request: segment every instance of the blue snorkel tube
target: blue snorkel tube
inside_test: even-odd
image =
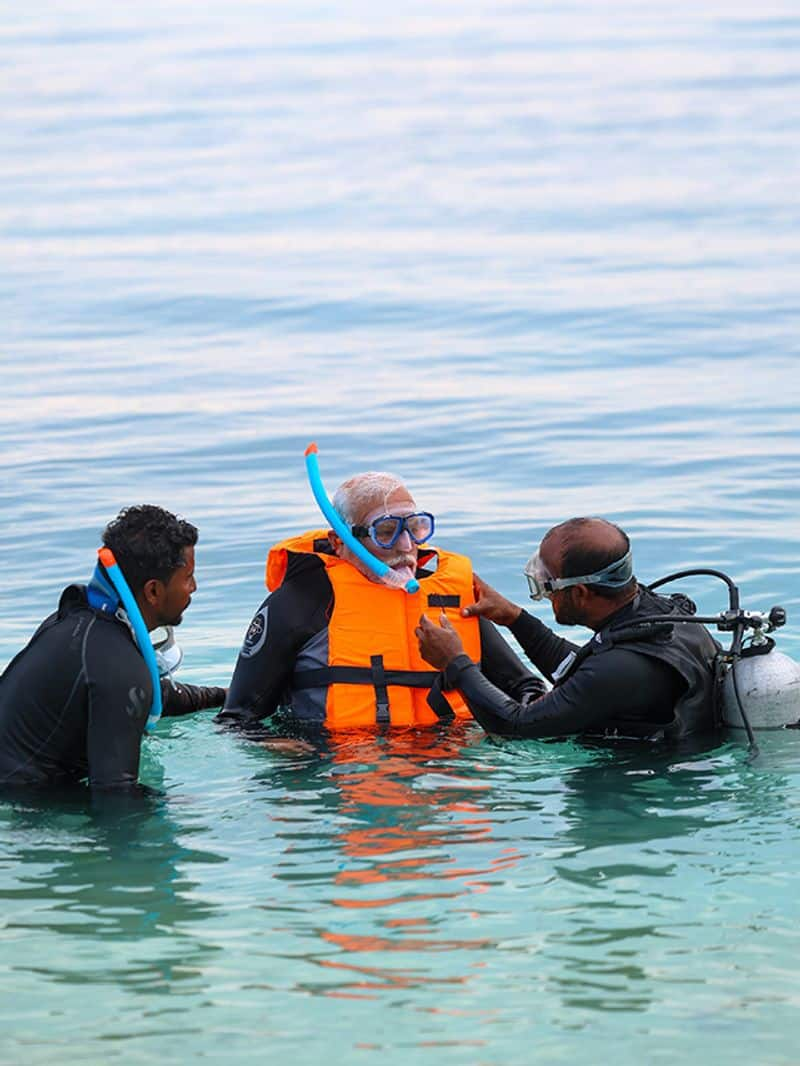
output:
[[[144,659],[151,677],[153,688],[152,703],[145,727],[147,732],[153,731],[162,714],[161,681],[154,649],[139,607],[121,570],[110,548],[104,547],[98,550],[99,559],[114,587],[126,612],[139,649]]]
[[[409,595],[419,591],[419,583],[414,577],[405,582],[390,567],[373,555],[355,538],[347,525],[336,511],[327,495],[322,482],[318,461],[318,449],[316,443],[310,443],[305,452],[306,469],[312,491],[319,508],[333,530],[350,550],[383,582],[396,588],[403,588]]]

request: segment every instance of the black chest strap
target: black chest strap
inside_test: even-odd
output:
[[[328,666],[296,672],[292,677],[290,686],[294,689],[307,689],[324,687],[334,684],[350,684],[374,686],[376,676],[373,667],[339,666]],[[430,688],[434,681],[439,675],[438,671],[408,671],[383,668],[382,656],[373,656],[370,660],[381,659],[381,664],[379,672],[386,685],[397,685],[414,688]]]
[[[306,689],[326,687],[335,684],[368,685],[374,689],[376,702],[376,723],[390,724],[390,703],[388,687],[392,685],[429,690],[428,702],[438,717],[448,719],[454,715],[441,689],[441,674],[437,671],[396,670],[384,668],[383,655],[375,655],[370,658],[370,667],[342,666],[334,665],[300,671],[293,675],[290,686],[294,689]]]

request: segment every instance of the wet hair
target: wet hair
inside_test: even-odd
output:
[[[371,509],[370,505],[376,506],[381,500],[385,501],[398,490],[408,491],[403,481],[394,475],[386,472],[369,471],[352,477],[344,481],[337,489],[333,497],[333,507],[347,524],[351,525],[361,520],[367,510]]]
[[[604,519],[592,517],[575,517],[549,530],[542,543],[552,536],[557,536],[560,543],[560,576],[565,578],[597,573],[624,556],[630,549],[630,541],[626,533],[618,526]],[[629,595],[636,584],[636,578],[632,576],[626,584],[617,588],[612,588],[590,584],[586,586],[599,596],[612,601],[620,600]],[[597,537],[598,524],[602,524],[609,535],[602,538]]]
[[[176,569],[185,565],[184,550],[197,544],[198,532],[194,525],[155,505],[138,505],[123,509],[107,526],[102,534],[102,543],[112,550],[116,560],[132,590],[137,593],[149,579],[156,579],[167,583]]]

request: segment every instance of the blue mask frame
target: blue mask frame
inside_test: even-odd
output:
[[[419,511],[405,516],[386,514],[377,517],[369,526],[355,525],[351,527],[351,531],[355,537],[370,537],[377,547],[384,549],[388,549],[394,546],[405,529],[414,544],[420,545],[430,540],[434,533],[435,527],[435,518],[430,512]],[[384,543],[378,540],[375,530],[375,525],[388,519],[392,519],[397,523],[395,531],[389,541]],[[429,529],[424,537],[419,538],[414,535],[409,527],[408,523],[412,518],[424,517],[429,520]]]

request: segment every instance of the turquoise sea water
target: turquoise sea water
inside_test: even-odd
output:
[[[3,333],[0,402],[0,666],[22,645],[67,582],[88,577],[101,528],[127,502],[160,502],[200,525],[197,595],[181,631],[185,680],[225,683],[261,590],[268,544],[319,522],[304,476],[301,453],[316,438],[327,485],[365,467],[393,469],[438,517],[438,543],[471,554],[480,573],[512,598],[524,597],[521,566],[546,528],[571,514],[603,513],[632,533],[638,576],[649,581],[680,566],[715,565],[732,573],[753,609],[783,603],[791,618],[779,646],[800,659],[797,495],[799,436],[800,15],[791,1],[706,3],[402,4],[143,3],[118,7],[85,2],[3,6],[0,24],[0,260]],[[401,1063],[656,1062],[790,1064],[797,1061],[800,735],[769,734],[753,762],[735,734],[707,752],[613,751],[574,743],[490,743],[478,728],[343,739],[323,755],[251,744],[217,731],[210,714],[163,725],[145,747],[142,778],[164,794],[141,809],[94,811],[81,802],[19,799],[0,804],[0,1062],[256,1061]],[[719,588],[699,581],[691,590],[705,611],[724,607]]]

